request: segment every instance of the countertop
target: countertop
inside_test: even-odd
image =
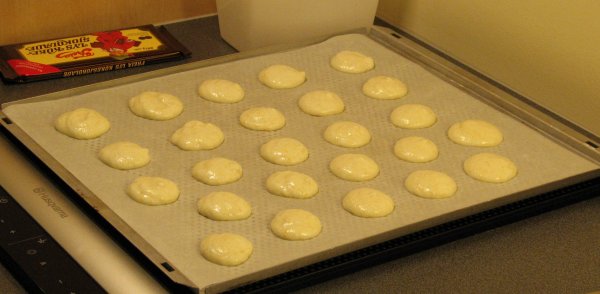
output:
[[[404,257],[396,259],[300,290],[298,293],[492,293],[587,293],[600,290],[600,196],[580,202],[448,243]],[[23,84],[0,84],[0,104],[42,94],[121,77],[138,73],[237,52],[220,38],[216,15],[167,25],[167,29],[193,53],[191,58],[132,69]],[[0,266],[0,293],[26,293],[4,268]]]

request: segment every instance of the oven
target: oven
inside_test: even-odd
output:
[[[544,283],[585,291],[599,285],[597,248],[600,169],[597,137],[514,91],[433,48],[404,31],[394,29],[380,19],[369,32],[360,31],[313,39],[287,46],[238,53],[220,38],[216,15],[167,25],[167,29],[193,52],[191,59],[124,71],[18,85],[2,85],[3,106],[1,147],[0,202],[3,265],[21,284],[7,284],[11,291],[61,293],[245,292],[314,291],[359,291],[369,292],[437,290],[451,286],[458,291],[497,290],[499,284],[516,279],[513,289],[524,289],[526,282],[536,287]],[[346,47],[369,52],[380,61],[401,66],[378,66],[382,73],[408,72],[409,87],[440,110],[439,126],[425,136],[444,137],[450,122],[475,116],[495,121],[505,133],[504,147],[497,150],[516,160],[519,171],[515,181],[505,184],[480,184],[462,173],[461,164],[465,155],[441,157],[445,162],[430,167],[443,169],[453,165],[450,174],[458,177],[460,201],[437,204],[409,195],[400,184],[410,170],[419,169],[414,164],[393,168],[394,157],[379,154],[401,135],[397,129],[378,131],[388,118],[360,118],[376,135],[371,143],[378,146],[363,150],[381,162],[382,172],[377,183],[387,191],[394,191],[396,221],[364,223],[342,210],[331,211],[340,198],[296,204],[317,211],[325,225],[322,234],[303,249],[301,241],[291,245],[264,236],[268,217],[286,201],[264,202],[251,198],[264,210],[255,212],[255,224],[245,231],[255,243],[255,252],[241,270],[186,263],[187,258],[205,262],[195,250],[183,253],[177,245],[211,232],[196,229],[193,235],[179,239],[167,232],[144,227],[145,211],[129,220],[125,211],[99,188],[120,180],[107,178],[92,160],[73,155],[73,150],[56,144],[61,139],[36,128],[46,114],[58,112],[78,103],[101,105],[102,95],[126,91],[135,92],[166,78],[168,85],[188,86],[212,74],[233,78],[249,69],[255,70],[264,65],[292,60],[316,76],[329,69],[315,61],[322,52],[337,52]],[[304,121],[293,100],[286,102],[268,100],[290,115],[289,127],[299,133],[304,129],[314,129],[317,137],[326,122],[293,125],[293,121]],[[239,159],[254,172],[246,176],[257,180],[232,188],[261,195],[264,162]],[[338,151],[307,137],[303,140],[313,147],[309,164],[319,166]],[[309,79],[304,87],[334,88],[350,97],[349,85],[340,86],[326,73],[323,82]],[[356,183],[335,184],[327,170],[315,178],[329,184],[321,190],[333,195]],[[180,211],[161,214],[190,225],[207,224],[200,216]],[[242,154],[246,140],[232,141],[228,154]],[[374,101],[351,100],[346,106],[357,111]],[[461,148],[447,141],[440,143],[441,155]],[[386,114],[394,104],[373,107]],[[455,103],[436,100],[442,92]],[[546,264],[563,269],[531,269]],[[539,276],[521,277],[522,273],[542,272]],[[169,235],[165,242],[158,233]],[[235,133],[235,138],[245,138],[243,134]],[[257,142],[270,137],[256,137]],[[238,228],[216,225],[234,230]]]

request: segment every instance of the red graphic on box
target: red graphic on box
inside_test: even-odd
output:
[[[124,59],[132,55],[126,51],[135,46],[139,46],[141,42],[134,40],[130,39],[126,36],[123,35],[121,31],[110,31],[108,32],[103,32],[93,34],[97,37],[95,42],[91,43],[91,47],[96,48],[100,48],[108,52],[109,52],[110,56],[116,59]]]
[[[11,59],[7,61],[8,63],[18,75],[23,76],[41,75],[44,74],[61,72],[61,70],[53,66],[48,65],[19,59]]]
[[[89,57],[94,55],[93,50],[94,49],[89,48],[85,48],[80,51],[72,51],[62,52],[55,55],[56,58],[60,58],[73,59],[73,60],[85,57]]]

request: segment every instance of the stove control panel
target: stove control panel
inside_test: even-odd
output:
[[[92,279],[88,274],[28,213],[0,186],[0,257],[3,263],[28,292],[33,293],[107,293],[101,286]]]

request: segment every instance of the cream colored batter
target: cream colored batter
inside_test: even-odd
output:
[[[300,209],[286,209],[277,213],[271,222],[271,229],[273,233],[281,239],[290,240],[306,240],[311,239],[319,235],[322,230],[322,225],[318,217],[308,211]]]
[[[200,246],[200,252],[203,257],[209,261],[216,264],[226,266],[236,266],[242,264],[248,260],[252,254],[253,250],[253,243],[241,235],[230,233],[222,233],[220,234],[211,234],[202,239]]]
[[[132,97],[129,101],[129,109],[136,115],[147,119],[156,120],[168,120],[177,117],[183,110],[183,104],[179,98],[170,94],[150,91],[146,91],[139,94],[139,95]]]
[[[339,52],[330,59],[330,65],[335,69],[342,72],[349,73],[363,73],[368,71],[374,68],[374,59],[359,52],[353,51],[344,50]]]
[[[205,99],[213,102],[222,103],[235,103],[240,101],[244,99],[245,94],[244,89],[237,83],[228,80],[222,79],[209,79],[203,81],[198,88],[198,92],[201,97]]]
[[[364,83],[362,89],[363,93],[367,96],[372,98],[386,100],[398,99],[405,96],[408,91],[407,86],[401,81],[395,78],[387,76],[376,76],[371,78]]]
[[[259,81],[270,88],[277,89],[288,89],[297,87],[304,83],[306,79],[306,75],[304,71],[300,71],[290,66],[277,64],[268,67],[262,70],[259,74]]]
[[[229,221],[246,219],[251,216],[252,210],[251,205],[243,198],[233,193],[229,192],[220,191],[218,192],[213,192],[200,198],[197,203],[198,212],[202,215],[212,220],[221,221]]]
[[[366,155],[362,154],[343,154],[336,157],[330,162],[329,167],[331,172],[338,177],[345,180],[358,182],[371,180],[378,176],[379,172],[379,166],[375,161]]]
[[[467,174],[475,179],[486,182],[495,183],[501,183],[509,181],[517,175],[518,171],[517,167],[510,159],[493,153],[480,153],[470,157],[466,160],[464,162],[463,166],[464,170]]]
[[[131,183],[127,189],[127,194],[134,200],[142,204],[155,206],[156,205],[163,205],[173,203],[178,199],[180,192],[177,184],[165,178],[157,177],[140,176]]]
[[[427,106],[419,104],[406,104],[396,107],[392,112],[390,116],[391,121],[395,126],[408,129],[413,129],[426,128],[431,126],[436,123],[437,119],[436,115],[432,109]]]
[[[385,217],[394,211],[395,205],[393,199],[385,193],[376,189],[368,188],[359,188],[351,191],[343,198],[342,205],[345,210],[356,216],[367,218]]]
[[[467,146],[490,147],[499,145],[503,140],[503,134],[496,126],[488,122],[481,120],[466,120],[454,124],[449,128],[447,133],[450,140],[458,144]]]
[[[454,180],[446,174],[441,172],[430,170],[418,170],[411,173],[406,179],[404,184],[407,190],[411,193],[419,197],[436,199],[452,197],[457,191],[457,186]]]
[[[367,144],[371,141],[371,136],[369,130],[365,127],[357,123],[349,121],[339,121],[328,126],[324,132],[324,139],[328,142],[335,145],[343,147],[356,148],[361,147]]]
[[[195,164],[192,169],[192,176],[197,180],[209,185],[223,185],[235,182],[241,178],[243,174],[242,166],[238,162],[222,157],[213,158],[201,161]]]
[[[66,112],[60,115],[55,121],[54,125],[55,129],[63,134],[76,139],[93,139],[99,137],[105,133],[110,129],[110,121],[101,114],[93,109],[85,108],[79,108],[72,111]]]
[[[428,162],[433,160],[437,158],[439,153],[436,144],[429,140],[423,137],[415,136],[411,136],[400,139],[396,142],[394,146],[394,153],[397,157],[401,159],[409,162],[420,163]]]
[[[274,108],[266,107],[255,107],[247,110],[243,112],[240,116],[240,124],[248,129],[260,131],[273,131],[278,130],[284,127],[286,123],[285,115],[278,110]]]
[[[323,116],[333,115],[341,113],[344,111],[345,107],[344,103],[341,97],[335,93],[330,91],[322,90],[315,90],[317,91],[312,91],[305,94],[299,99],[298,104],[301,110],[306,113],[310,115],[322,117]]]
[[[275,164],[287,166],[291,165],[295,165],[305,161],[309,156],[309,152],[305,145],[293,138],[275,138],[262,145],[260,149],[260,155],[267,161]]]
[[[313,197],[318,193],[319,189],[317,182],[310,176],[299,172],[289,171],[278,171],[269,176],[266,182],[266,187],[269,192],[275,195],[292,198],[304,199]]]
[[[113,143],[102,148],[99,153],[99,159],[112,168],[123,170],[128,170],[142,167],[148,164],[151,159],[150,154],[148,149],[132,142],[119,142]]]
[[[200,122],[202,121],[193,120],[186,123],[172,134],[170,141],[181,149],[189,151],[202,150],[211,150],[221,145],[224,140],[224,135],[220,128],[210,123]]]

